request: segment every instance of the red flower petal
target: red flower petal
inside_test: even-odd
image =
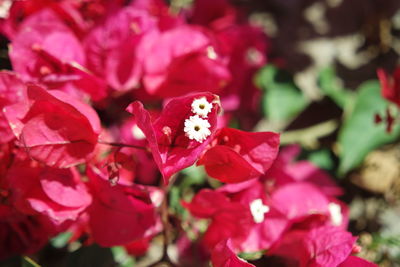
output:
[[[218,96],[208,93],[201,93],[177,98],[175,98],[169,101],[164,108],[162,114],[152,124],[149,112],[145,110],[142,104],[137,101],[128,106],[127,111],[134,115],[138,126],[143,132],[148,142],[149,147],[166,183],[171,175],[191,165],[193,165],[210,141],[217,126],[217,117],[219,110],[219,100]],[[195,140],[191,140],[184,134],[184,122],[192,115],[191,106],[193,100],[201,97],[205,97],[209,103],[213,103],[213,107],[211,111],[208,115],[207,120],[211,126],[210,129],[211,135],[201,143]]]
[[[103,178],[104,175],[96,168],[88,168],[88,174],[90,181],[90,185],[93,191],[93,203],[89,209],[90,222],[89,223],[94,240],[100,245],[105,246],[112,246],[126,244],[135,240],[146,237],[148,230],[151,235],[151,228],[156,222],[154,205],[153,207],[148,193],[142,190],[138,187],[132,187],[120,185],[111,186],[107,179]]]
[[[268,132],[251,133],[229,128],[224,128],[217,134],[217,145],[209,149],[202,157],[199,161],[197,165],[204,165],[207,172],[210,176],[224,182],[233,183],[240,182],[257,177],[269,169],[276,157],[279,149],[279,134]]]
[[[19,105],[10,106],[5,112],[11,126],[13,125],[15,133],[29,153],[33,158],[50,166],[64,168],[72,166],[86,161],[91,155],[97,142],[97,138],[101,128],[99,119],[95,111],[89,106],[60,91],[47,91],[37,86],[32,85],[28,87],[28,97],[31,103],[23,103]]]

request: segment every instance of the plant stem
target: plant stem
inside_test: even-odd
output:
[[[168,200],[168,187],[166,184],[163,188],[164,193],[164,197],[163,201],[161,205],[161,218],[163,226],[163,236],[164,240],[163,249],[163,255],[162,260],[169,262],[170,262],[170,260],[168,254],[168,247],[171,241],[170,239],[171,235],[171,226],[169,222]]]
[[[109,146],[122,147],[127,147],[139,149],[146,150],[147,152],[147,148],[145,147],[134,145],[121,143],[113,142],[108,142],[100,140],[98,140],[98,144],[109,145]]]

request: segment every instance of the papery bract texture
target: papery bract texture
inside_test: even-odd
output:
[[[139,55],[142,57],[144,70],[143,77],[144,87],[149,94],[161,97],[174,97],[187,94],[193,92],[200,92],[206,90],[215,93],[219,91],[226,85],[230,78],[230,74],[225,62],[220,56],[212,41],[202,29],[197,27],[184,25],[164,32],[158,32],[154,31],[144,37],[138,51]]]
[[[80,179],[80,175],[74,168],[64,169],[58,169],[47,167],[43,167],[28,159],[23,160],[18,160],[13,163],[8,173],[7,178],[13,191],[12,199],[15,206],[23,213],[35,215],[40,214],[52,221],[54,225],[61,225],[64,223],[71,223],[91,204],[91,196],[88,192],[85,185]]]
[[[7,71],[1,71],[0,74],[0,143],[5,143],[15,138],[11,128],[6,118],[4,113],[3,108],[17,103],[25,101],[27,99],[26,92],[26,86],[24,82],[19,78],[17,74]]]
[[[160,116],[153,122],[149,113],[140,102],[136,101],[128,106],[127,110],[135,116],[137,125],[142,131],[146,137],[149,147],[166,183],[171,175],[189,166],[194,164],[211,140],[217,127],[217,117],[220,110],[220,104],[218,96],[210,93],[200,93],[171,99],[165,106]],[[204,98],[212,104],[212,108],[206,119],[201,119],[207,121],[210,126],[208,129],[210,134],[203,141],[191,140],[184,131],[186,121],[195,115],[192,110],[192,104],[194,100]]]
[[[339,265],[337,266],[340,267],[378,267],[378,265],[371,262],[369,262],[359,257],[350,255],[346,260]]]
[[[277,255],[294,259],[297,261],[300,267],[312,266],[315,267],[336,267],[348,257],[352,251],[352,248],[356,240],[351,234],[337,227],[327,226],[316,227],[308,231],[304,230],[296,230],[288,233],[267,253],[273,255]]]
[[[289,184],[281,187],[272,193],[271,199],[274,204],[279,211],[284,214],[290,219],[296,219],[310,215],[318,213],[323,214],[328,214],[328,209],[329,201],[325,195],[319,190],[311,184],[307,183],[298,182],[298,183]]]
[[[89,184],[93,197],[93,202],[88,211],[90,219],[89,224],[91,233],[95,242],[103,246],[113,246],[127,244],[135,240],[141,239],[149,235],[154,234],[154,229],[156,222],[156,217],[155,208],[151,200],[148,192],[137,186],[127,186],[119,184],[112,186],[101,171],[94,167],[88,169]]]
[[[232,240],[235,250],[246,252],[255,252],[267,249],[278,240],[287,229],[290,224],[290,221],[284,213],[281,213],[276,205],[272,200],[265,184],[259,179],[258,179],[236,184],[228,184],[217,189],[218,192],[222,192],[231,199],[231,201],[240,203],[251,211],[252,221],[245,239],[240,242],[233,242],[236,240],[232,238]]]
[[[77,96],[82,97],[88,95],[95,101],[103,99],[106,95],[106,89],[104,81],[93,75],[90,71],[85,68],[86,57],[80,41],[75,35],[57,15],[52,9],[44,9],[43,10],[31,16],[22,23],[21,29],[12,41],[11,46],[10,57],[14,70],[21,74],[24,80],[43,83],[51,89],[58,89]]]
[[[32,158],[44,163],[49,166],[64,168],[70,167],[86,161],[93,153],[101,127],[99,119],[96,112],[88,105],[62,92],[55,90],[51,91],[47,91],[40,87],[35,85],[29,85],[27,91],[28,101],[24,103],[19,103],[3,109],[10,124],[16,136]]]
[[[295,161],[295,159],[300,153],[300,147],[296,145],[292,145],[282,149],[267,174],[266,178],[268,179],[273,178],[274,183],[278,187],[288,183],[305,182],[309,183],[317,187],[321,192],[327,196],[336,196],[340,195],[344,192],[325,171],[317,167],[311,162],[303,160],[301,161]]]
[[[207,189],[203,189],[194,197],[190,203],[181,203],[195,216],[201,218],[208,218],[212,220],[204,236],[204,242],[209,249],[213,248],[216,245],[223,240],[230,238],[235,239],[235,245],[245,240],[250,229],[253,223],[253,219],[249,207],[238,202],[231,201],[229,198],[222,193]]]
[[[228,240],[221,241],[220,243],[216,245],[212,253],[211,257],[211,261],[214,267],[253,267],[255,266],[238,257],[232,250],[231,246],[231,242],[228,238]]]
[[[35,78],[40,78],[41,76],[49,74],[53,71],[57,71],[50,65],[46,63],[46,60],[40,52],[42,49],[50,55],[58,59],[62,62],[74,62],[83,65],[85,60],[84,51],[79,41],[74,34],[59,18],[51,9],[44,9],[25,20],[20,30],[13,40],[11,47],[10,56],[14,70],[24,76]]]
[[[156,27],[156,23],[155,18],[151,17],[147,12],[130,7],[126,7],[112,14],[101,24],[91,31],[85,41],[85,46],[87,54],[87,67],[96,73],[97,75],[105,77],[109,85],[115,90],[124,91],[138,87],[142,72],[142,67],[136,48],[142,37],[149,31]]]
[[[204,165],[206,171],[210,176],[223,182],[232,183],[240,182],[257,177],[265,173],[272,164],[278,154],[279,146],[279,134],[271,132],[265,132],[251,133],[229,128],[223,128],[218,133],[210,149],[208,149],[198,162],[197,165]]]

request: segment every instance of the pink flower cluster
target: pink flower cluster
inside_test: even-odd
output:
[[[349,209],[345,204],[335,198],[343,192],[335,184],[326,173],[307,161],[293,162],[299,151],[298,146],[284,148],[272,166],[265,174],[241,183],[227,184],[215,190],[203,189],[195,196],[191,202],[182,204],[197,218],[209,219],[210,223],[202,239],[204,245],[212,254],[212,260],[215,266],[254,266],[237,259],[236,253],[241,252],[251,253],[265,250],[267,256],[277,256],[282,258],[285,266],[322,266],[327,267],[342,266],[376,266],[352,255],[361,249],[355,243],[357,238],[347,231]]]
[[[239,259],[235,253],[268,250],[266,255],[274,255],[296,261],[303,266],[374,266],[350,255],[357,250],[354,237],[345,230],[348,222],[347,206],[335,198],[342,192],[326,174],[307,162],[292,163],[295,153],[292,149],[284,150],[278,158],[279,134],[268,132],[253,133],[226,127],[233,117],[245,128],[250,128],[259,117],[257,101],[260,93],[252,83],[253,74],[265,63],[267,41],[261,30],[249,24],[244,14],[224,0],[198,0],[192,8],[173,13],[171,7],[158,0],[117,1],[97,0],[26,0],[9,2],[8,15],[1,21],[0,29],[10,40],[9,56],[14,71],[0,71],[0,258],[36,252],[52,237],[65,230],[74,233],[70,241],[80,240],[86,244],[96,243],[106,247],[122,245],[132,254],[144,253],[153,237],[166,229],[159,212],[162,201],[166,204],[167,191],[157,186],[160,177],[166,186],[179,171],[196,163],[203,166],[209,176],[227,184],[216,190],[202,189],[190,203],[183,204],[195,217],[211,219],[202,241],[214,266],[252,266]]]

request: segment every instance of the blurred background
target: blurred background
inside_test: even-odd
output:
[[[260,129],[272,129],[283,132],[282,137],[283,144],[300,144],[304,149],[303,157],[310,160],[331,173],[346,190],[343,200],[350,204],[352,221],[349,230],[360,236],[359,242],[365,248],[362,256],[383,266],[400,266],[400,227],[398,223],[400,219],[400,159],[399,132],[397,126],[389,133],[385,130],[384,123],[375,123],[373,117],[378,114],[384,116],[389,110],[395,119],[399,108],[382,99],[376,70],[382,68],[391,75],[399,65],[400,43],[400,1],[358,0],[351,1],[337,0],[292,0],[284,1],[274,0],[248,1],[242,0],[234,3],[249,10],[251,20],[255,23],[261,25],[270,39],[269,64],[258,73],[257,82],[264,90],[263,100],[266,119],[256,126]]]

